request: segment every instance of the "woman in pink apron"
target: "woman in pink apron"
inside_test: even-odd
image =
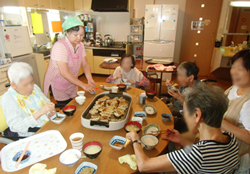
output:
[[[62,25],[65,32],[63,38],[56,42],[53,46],[51,50],[51,56],[49,66],[45,76],[44,92],[46,96],[50,88],[51,89],[54,97],[58,104],[62,106],[66,105],[67,103],[75,97],[78,90],[78,86],[89,92],[95,91],[95,83],[93,79],[91,74],[90,67],[87,60],[84,46],[81,42],[83,38],[84,34],[83,23],[79,18],[73,17],[68,17]],[[78,73],[82,64],[83,70],[84,68],[85,75],[88,81],[88,85],[84,83],[78,79]]]

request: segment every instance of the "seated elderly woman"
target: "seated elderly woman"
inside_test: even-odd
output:
[[[166,137],[162,138],[180,144],[184,149],[179,150],[163,155],[154,158],[150,158],[146,156],[140,144],[140,136],[133,130],[125,136],[132,141],[132,142],[136,157],[138,167],[141,172],[151,173],[156,172],[172,172],[176,171],[179,173],[187,174],[202,173],[233,173],[238,168],[239,164],[238,145],[235,136],[231,133],[221,133],[221,123],[223,119],[223,116],[227,109],[228,103],[228,99],[224,94],[222,89],[214,86],[210,86],[201,83],[192,88],[188,88],[183,92],[184,102],[184,106],[183,113],[190,131],[200,133],[200,142],[193,144],[184,138],[177,130],[169,129],[166,130]]]
[[[246,49],[236,53],[232,59],[232,67],[230,72],[231,74],[233,86],[228,89],[225,93],[229,100],[229,106],[227,111],[224,116],[222,124],[222,129],[225,131],[232,132],[236,137],[238,141],[239,147],[239,155],[242,156],[240,160],[245,162],[245,166],[241,164],[241,170],[246,171],[246,173],[249,173],[250,163],[249,165],[250,159],[249,160],[250,146],[250,114],[249,116],[250,110],[250,49]]]
[[[143,75],[141,71],[138,70],[135,66],[135,62],[134,58],[131,54],[125,53],[122,57],[121,59],[120,66],[117,67],[112,75],[109,76],[106,80],[106,82],[110,83],[114,83],[118,84],[122,83],[122,79],[127,79],[130,84],[131,82],[131,86],[136,87],[146,87],[150,85],[150,81]]]
[[[26,63],[18,62],[11,65],[8,70],[8,75],[10,82],[11,86],[6,93],[2,96],[1,103],[3,110],[4,115],[6,119],[6,122],[9,127],[9,129],[4,132],[4,136],[12,137],[10,136],[26,137],[32,135],[40,128],[49,121],[49,118],[54,114],[55,105],[46,97],[38,86],[34,84],[33,73],[32,67]]]

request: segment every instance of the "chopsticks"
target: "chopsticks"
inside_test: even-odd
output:
[[[152,131],[150,132],[151,134],[156,133],[166,133],[166,131],[164,130],[160,131]]]
[[[22,160],[22,159],[25,154],[25,153],[27,150],[30,143],[30,141],[29,141],[22,153],[17,162],[15,166],[16,170],[17,168]]]

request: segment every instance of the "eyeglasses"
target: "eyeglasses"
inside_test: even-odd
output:
[[[184,112],[184,110],[179,110],[179,112],[182,116]]]

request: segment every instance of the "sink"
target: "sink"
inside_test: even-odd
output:
[[[50,54],[50,50],[48,49],[40,49],[36,52],[37,51],[33,49],[33,53],[40,53],[44,55],[45,56],[51,55]]]

